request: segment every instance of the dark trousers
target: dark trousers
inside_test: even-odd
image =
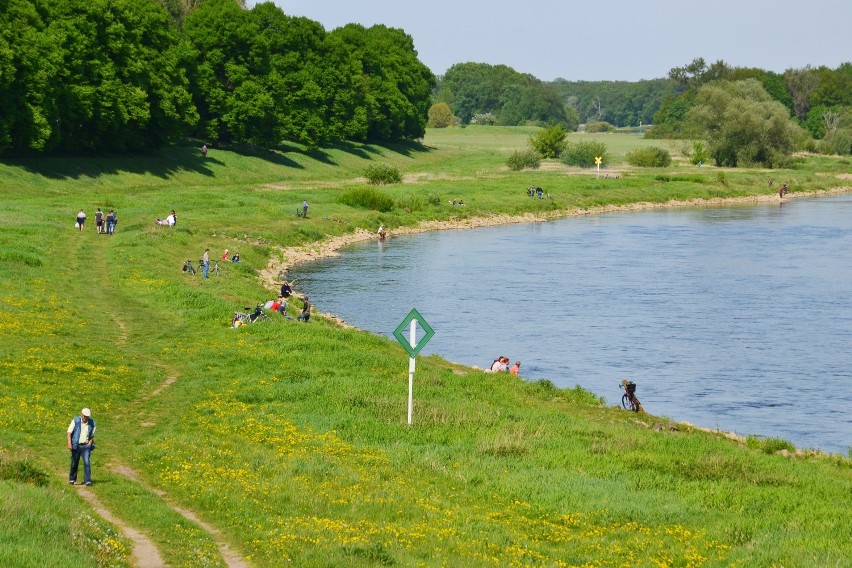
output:
[[[69,477],[69,481],[76,482],[80,458],[82,457],[84,468],[84,483],[91,483],[91,464],[90,460],[91,452],[91,447],[87,445],[81,445],[76,449],[71,449],[71,460]]]

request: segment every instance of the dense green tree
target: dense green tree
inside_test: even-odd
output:
[[[267,146],[274,146],[286,140],[298,142],[310,147],[344,139],[365,139],[368,134],[368,93],[364,89],[363,67],[360,54],[339,37],[325,33],[321,25],[312,20],[287,16],[272,3],[259,4],[249,11],[240,9],[232,0],[207,0],[186,19],[183,30],[197,52],[193,69],[194,97],[202,117],[202,135],[212,139]],[[426,112],[424,108],[421,116],[424,123]]]
[[[396,140],[421,138],[425,132],[428,110],[432,103],[431,93],[435,83],[435,76],[417,57],[412,38],[401,30],[378,25],[367,28],[357,24],[349,24],[330,33],[332,37],[339,39],[348,49],[354,61],[359,62],[361,71],[360,83],[367,120],[367,137],[376,140]]]
[[[852,106],[852,63],[847,62],[840,65],[835,71],[821,66],[813,72],[818,76],[818,87],[813,93],[810,101],[811,105],[822,105],[828,107],[835,107]]]
[[[795,115],[800,121],[804,120],[811,106],[811,95],[818,89],[820,77],[813,70],[810,66],[798,69],[789,69],[784,73],[786,85],[792,96],[793,102],[793,108]]]
[[[56,84],[63,60],[63,55],[47,32],[49,20],[45,4],[23,0],[8,0],[0,11],[0,152],[10,151],[23,152],[44,150],[53,132],[52,126],[58,118],[55,98],[51,91]]]
[[[531,122],[543,124],[565,123],[567,119],[562,101],[553,86],[542,82],[530,75],[522,74],[505,65],[492,65],[481,63],[461,63],[452,66],[442,78],[436,99],[448,103],[454,110],[456,115],[463,124],[470,124],[476,115],[495,115],[499,124],[508,125],[517,125]]]
[[[565,127],[568,132],[574,132],[578,129],[580,122],[580,117],[578,112],[574,106],[570,105],[565,105]]]
[[[199,7],[203,0],[158,0],[171,15],[175,21],[179,23],[196,9]],[[240,8],[246,8],[246,4],[245,0],[233,0]]]
[[[520,125],[528,123],[547,124],[565,124],[567,120],[564,106],[554,88],[531,77],[529,82],[526,86],[515,85],[505,90],[502,97],[504,102],[499,112],[499,123],[503,125]]]
[[[175,139],[197,118],[187,88],[187,81],[182,69],[184,53],[171,20],[163,8],[153,0],[8,0],[7,10],[1,11],[3,44],[14,53],[10,63],[15,69],[14,80],[0,82],[0,99],[4,103],[0,112],[0,148],[20,152],[51,150],[115,150],[154,147]],[[0,55],[0,66],[10,60]]]
[[[669,79],[658,79],[634,82],[618,81],[582,81],[570,82],[563,79],[556,79],[552,84],[559,94],[563,102],[575,108],[579,116],[579,123],[586,123],[592,121],[605,121],[620,127],[651,124],[655,113],[660,109],[666,97],[680,92],[675,82]]]
[[[752,78],[758,80],[770,96],[776,100],[787,106],[791,113],[793,112],[793,99],[791,94],[786,85],[784,75],[778,73],[757,68],[736,68],[731,71],[729,79],[733,81],[738,81]]]
[[[782,167],[790,164],[790,157],[797,141],[802,135],[801,129],[791,122],[786,107],[771,97],[755,78],[742,81],[716,81],[702,86],[697,92],[694,107],[688,112],[687,121],[707,139],[710,153],[717,165],[731,167],[761,164],[767,167]]]

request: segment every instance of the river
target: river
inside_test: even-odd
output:
[[[852,194],[762,204],[613,213],[548,222],[418,234],[343,248],[341,256],[298,266],[289,274],[322,312],[335,313],[350,324],[389,337],[413,306],[437,332],[421,353],[436,353],[455,362],[486,367],[500,354],[521,362],[521,376],[529,380],[546,378],[563,387],[583,386],[616,405],[620,398],[619,382],[623,377],[638,383],[637,394],[648,412],[710,428],[789,440],[796,446],[846,454],[852,446]]]

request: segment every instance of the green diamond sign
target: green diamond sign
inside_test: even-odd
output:
[[[395,330],[393,334],[413,359],[426,344],[431,339],[435,332],[416,309],[412,309],[406,317]],[[416,320],[425,333],[414,345],[404,335],[404,329],[408,326],[412,324],[413,320]]]

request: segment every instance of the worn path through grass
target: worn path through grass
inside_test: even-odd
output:
[[[107,262],[111,247],[117,246],[113,236],[98,234],[92,230],[92,234],[81,234],[61,242],[67,248],[59,255],[68,260],[63,267],[67,272],[63,280],[82,290],[75,297],[86,297],[91,303],[92,315],[92,333],[86,340],[111,345],[114,359],[132,359],[142,366],[163,368],[168,378],[146,394],[143,390],[123,408],[116,408],[112,417],[112,428],[145,429],[155,426],[158,415],[149,408],[151,400],[160,395],[177,380],[178,371],[159,362],[150,360],[150,355],[135,348],[136,342],[146,340],[138,331],[140,321],[146,318],[148,310],[132,298],[121,294],[122,287],[115,282],[116,275]],[[167,507],[207,533],[221,556],[221,561],[229,568],[245,568],[249,566],[244,557],[225,540],[220,530],[203,520],[199,514],[184,506],[177,504],[164,490],[151,487],[144,483],[134,470],[113,458],[106,464],[97,464],[98,451],[93,453],[94,465],[102,468],[97,487],[79,487],[79,495],[92,505],[93,509],[107,521],[113,523],[132,544],[132,559],[138,568],[160,568],[169,565],[159,550],[169,550],[169,541],[141,530],[133,516],[134,509],[125,507],[109,495],[103,500],[96,495],[102,483],[110,484],[110,474],[118,475],[132,483],[136,487],[156,497],[148,497],[149,502],[160,501],[163,507]],[[116,433],[105,434],[114,438]]]

